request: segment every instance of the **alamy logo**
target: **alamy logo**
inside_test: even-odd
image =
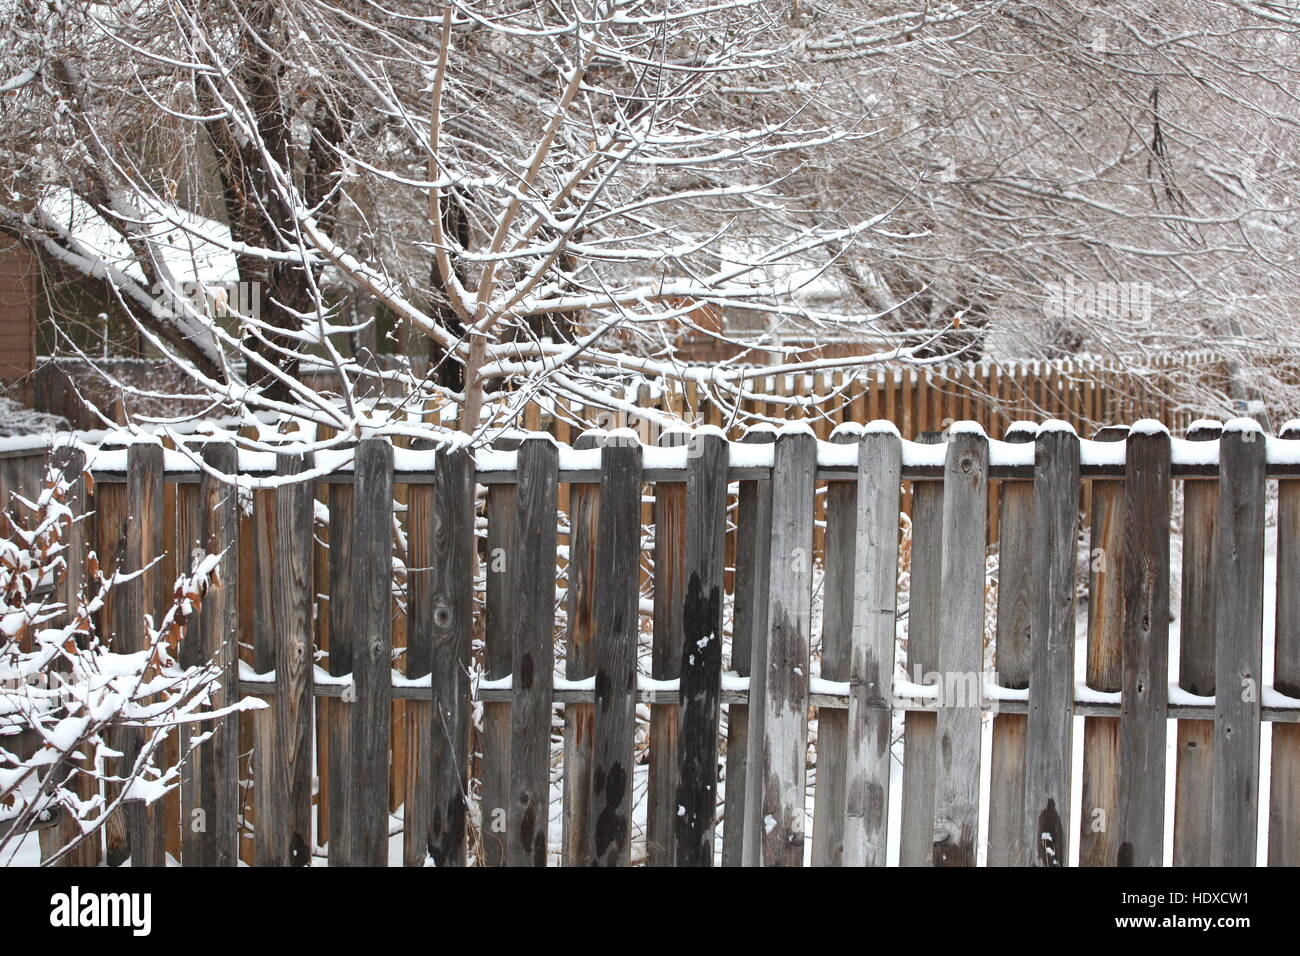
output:
[[[104,927],[130,927],[136,937],[148,936],[151,931],[151,894],[146,892],[125,893],[91,892],[82,893],[74,884],[68,893],[56,893],[51,898],[50,925],[59,928]]]
[[[1147,320],[1151,319],[1153,286],[1151,282],[1110,282],[1076,281],[1072,276],[1063,283],[1046,283],[1044,311],[1047,318],[1059,321],[1095,319],[1112,320],[1126,319]]]

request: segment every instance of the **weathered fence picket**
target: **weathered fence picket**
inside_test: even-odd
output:
[[[1031,634],[1035,572],[1033,543],[1035,490],[1032,481],[1002,481],[999,488],[998,577],[995,672],[1000,686],[1021,691],[1029,687]],[[992,866],[1022,866],[1030,862],[1024,822],[1027,715],[998,713],[992,721],[988,864]],[[1031,423],[1016,423],[1008,430],[1005,441],[1016,444],[1033,441],[1037,430]]]
[[[1300,700],[1300,480],[1279,480],[1278,485],[1275,646],[1273,682],[1276,692]],[[1300,866],[1300,795],[1300,723],[1274,722],[1271,729],[1272,759],[1271,764],[1267,863],[1271,866]],[[1300,440],[1300,427],[1283,428],[1279,439],[1288,442]]]
[[[1258,791],[1262,672],[1262,628],[1264,568],[1265,439],[1257,424],[1240,421],[1226,425],[1220,443],[1219,507],[1214,541],[1215,727],[1211,849],[1210,863],[1217,866],[1250,866],[1255,862],[1259,795]]]
[[[632,792],[634,783],[633,752],[637,679],[636,652],[639,623],[639,574],[642,450],[617,432],[601,449],[601,497],[599,506],[596,611],[595,733],[588,835],[594,865],[625,865],[630,861]]]
[[[933,840],[933,864],[937,866],[975,866],[978,825],[981,701],[983,656],[985,567],[985,535],[988,486],[988,441],[981,431],[951,431],[944,472],[940,630],[937,651],[940,701],[936,719],[935,738],[936,773]]]
[[[1130,431],[1126,446],[1124,557],[1124,612],[1117,822],[1118,834],[1117,861],[1118,866],[1160,866],[1163,860],[1169,597],[1170,439],[1167,432],[1138,424]]]
[[[712,866],[714,858],[718,767],[718,739],[723,632],[723,575],[725,560],[727,448],[721,434],[705,433],[695,436],[689,449],[687,471],[686,530],[683,575],[686,590],[682,600],[682,643],[680,653],[679,733],[677,737],[679,761],[676,800],[675,864],[686,866]]]
[[[1194,481],[1183,483],[1184,506],[1178,688],[1194,695],[1212,697],[1215,685],[1215,632],[1213,546],[1218,499],[1218,482]],[[1179,720],[1178,724],[1175,815],[1173,830],[1173,862],[1175,866],[1209,866],[1212,825],[1213,760],[1214,726],[1210,720]],[[1186,433],[1190,441],[1218,440],[1223,429],[1215,423],[1199,422]]]
[[[1032,544],[1034,579],[1025,771],[1024,817],[1031,863],[1042,866],[1064,866],[1069,856],[1070,763],[1073,749],[1075,615],[1074,611],[1078,513],[1080,493],[1080,446],[1072,428],[1053,428],[1048,425],[1039,430],[1035,445],[1034,515],[1035,535]]]
[[[549,766],[553,677],[552,650],[554,589],[553,572],[556,558],[558,457],[556,445],[548,438],[529,438],[519,448],[515,548],[503,558],[514,565],[508,577],[513,591],[504,598],[516,605],[511,618],[514,634],[511,662],[513,686],[511,714],[509,798],[507,825],[506,861],[512,865],[546,865],[550,777]]]
[[[890,778],[891,774],[893,677],[896,632],[901,446],[897,432],[873,429],[861,437],[857,467],[856,517],[851,527],[855,543],[850,628],[849,690],[845,750],[845,791],[842,862],[846,865],[883,866],[887,861]]]

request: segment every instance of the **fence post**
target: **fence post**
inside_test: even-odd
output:
[[[1168,658],[1170,474],[1170,439],[1167,430],[1157,422],[1146,420],[1133,425],[1127,440],[1124,515],[1124,611],[1117,830],[1118,834],[1117,863],[1121,866],[1161,866],[1163,859],[1164,807]]]
[[[313,680],[312,572],[314,503],[312,483],[299,480],[276,488],[269,499],[274,512],[257,514],[255,604],[255,647],[257,671],[277,674],[271,709],[256,714],[258,730],[255,755],[256,861],[259,866],[308,866],[312,855],[312,758]],[[290,478],[311,468],[311,457],[297,454],[278,454],[276,477]]]
[[[740,481],[737,499],[736,564],[731,666],[738,676],[750,678],[748,700],[761,700],[765,666],[753,667],[765,658],[766,611],[770,569],[770,552],[765,545],[771,522],[771,479]],[[762,741],[762,707],[755,704],[731,704],[728,708],[728,732],[722,861],[724,866],[756,865],[760,855],[761,815],[758,811],[757,778],[747,774],[753,741]],[[752,427],[740,441],[747,444],[771,444],[775,439],[774,429]]]
[[[1071,425],[1057,422],[1044,425],[1037,434],[1035,456],[1033,562],[1037,584],[1033,597],[1025,782],[1026,844],[1031,850],[1030,862],[1042,866],[1064,866],[1068,861],[1068,834],[1074,698],[1075,574],[1080,486],[1080,445]]]
[[[387,866],[388,854],[389,751],[391,724],[392,660],[392,597],[393,447],[385,438],[365,438],[357,444],[354,461],[354,491],[351,549],[352,598],[350,603],[351,623],[344,636],[352,641],[352,671],[355,699],[348,716],[348,744],[352,794],[348,804],[345,825],[349,830],[350,857],[344,864],[362,866]]]
[[[1278,693],[1300,699],[1300,480],[1285,479],[1278,482],[1276,614],[1274,686]],[[1273,866],[1300,866],[1300,753],[1300,723],[1276,722],[1272,723],[1272,755],[1268,845],[1268,865]],[[1289,422],[1281,431],[1280,438],[1289,441],[1300,440],[1300,422]]]
[[[1211,866],[1251,866],[1255,864],[1261,727],[1263,583],[1266,437],[1257,423],[1249,419],[1238,419],[1225,425],[1220,445],[1220,495],[1214,548],[1215,658],[1215,730],[1213,790],[1214,819],[1211,843]]]
[[[116,606],[118,648],[125,653],[139,652],[148,648],[144,616],[151,613],[158,620],[161,571],[156,565],[148,571],[143,570],[163,553],[163,450],[160,444],[136,442],[127,449],[127,515],[122,570],[128,573],[145,571],[132,579],[117,585],[120,589]],[[131,800],[124,804],[128,846],[133,866],[166,866],[162,803]],[[131,768],[145,742],[145,731],[129,727],[123,734],[121,767]]]
[[[1090,537],[1090,564],[1086,684],[1092,690],[1115,693],[1122,685],[1123,583],[1124,480],[1094,480],[1091,485],[1092,523]],[[1113,866],[1117,859],[1119,731],[1119,717],[1088,716],[1084,720],[1080,837],[1080,866]],[[1127,425],[1102,428],[1093,439],[1100,442],[1123,441],[1128,433]]]
[[[864,433],[859,442],[856,486],[848,486],[855,493],[851,573],[853,577],[850,631],[849,692],[845,757],[845,791],[842,863],[853,866],[882,866],[886,865],[892,740],[893,680],[896,627],[901,466],[901,443],[896,428],[886,430],[876,427]]]
[[[826,484],[825,516],[821,678],[832,681],[849,681],[851,659],[853,622],[858,482],[837,481]],[[845,790],[847,781],[848,711],[842,708],[818,708],[817,763],[813,826],[812,862],[813,866],[839,866],[843,861],[845,833]],[[830,440],[840,444],[855,444],[863,437],[862,424],[848,423],[835,427]]]
[[[331,677],[351,679],[353,671],[353,604],[355,596],[351,587],[355,484],[332,481],[328,486],[329,532],[328,606],[329,634],[328,670]],[[343,697],[323,697],[320,708],[323,724],[318,730],[318,745],[328,747],[328,862],[331,867],[351,865],[353,856],[352,835],[348,822],[354,787],[349,738],[350,714],[355,702],[355,684],[348,683]]]
[[[720,433],[703,432],[692,437],[688,452],[685,526],[685,558],[683,574],[686,584],[681,613],[680,677],[676,833],[674,863],[685,866],[713,866],[717,795],[719,705],[723,631],[723,617],[728,445]]]
[[[651,660],[651,677],[656,680],[674,680],[680,677],[682,638],[682,604],[685,592],[684,575],[684,555],[686,527],[686,482],[657,482],[654,486],[653,634]],[[677,817],[677,794],[679,706],[668,703],[650,704],[650,742],[646,825],[647,863],[651,866],[672,866],[675,861],[675,832]],[[691,439],[685,431],[669,431],[660,436],[660,446],[682,446]]]
[[[627,865],[630,859],[632,789],[634,781],[633,748],[635,728],[636,658],[639,627],[640,543],[640,505],[642,478],[642,449],[633,433],[613,433],[602,448],[596,577],[595,741],[588,829],[593,865],[604,866]]]
[[[595,574],[597,555],[597,520],[601,486],[594,483],[573,484],[569,490],[569,558],[567,567],[568,603],[565,677],[570,680],[584,680],[595,676]],[[565,866],[583,866],[591,864],[587,837],[594,734],[594,711],[592,703],[566,703],[564,710],[565,727],[564,731],[562,861]],[[576,451],[599,447],[604,432],[587,431],[572,444]],[[651,775],[653,779],[654,745],[652,728]]]
[[[1032,481],[1002,480],[998,493],[1000,514],[997,535],[999,561],[996,628],[996,672],[999,685],[1011,689],[1023,689],[1029,687],[1033,581],[1039,569],[1033,564],[1034,510],[1035,487]],[[1025,827],[1025,755],[1028,715],[995,713],[992,723],[989,814],[988,866],[1022,866],[1030,862]],[[1019,444],[1033,441],[1039,429],[1035,422],[1016,422],[1004,433],[1006,443]]]
[[[772,482],[772,515],[770,539],[770,586],[767,604],[765,682],[760,703],[763,713],[761,774],[755,782],[761,787],[762,865],[801,866],[804,853],[808,681],[811,607],[813,513],[815,486],[816,442],[810,429],[800,423],[784,426],[775,443]],[[759,671],[757,654],[751,672]]]
[[[430,673],[432,703],[429,709],[428,746],[415,756],[431,761],[431,811],[428,850],[437,866],[463,866],[466,861],[465,827],[467,810],[470,709],[469,675],[473,616],[473,583],[477,557],[474,522],[474,462],[470,451],[463,448],[440,451],[435,462],[431,514],[426,513],[419,567],[428,569],[411,588],[409,643],[418,637],[421,652],[413,663]]]
[[[1182,690],[1201,696],[1214,695],[1215,644],[1213,539],[1219,492],[1217,480],[1188,480],[1183,482],[1184,516],[1183,529],[1179,685]],[[1173,862],[1175,866],[1209,866],[1213,814],[1212,809],[1214,725],[1213,720],[1178,720],[1177,759],[1173,838]],[[1186,434],[1189,441],[1209,441],[1218,439],[1223,429],[1218,422],[1200,422]]]
[[[922,676],[938,669],[939,613],[942,602],[942,521],[945,489],[940,481],[912,482],[912,525],[907,660],[909,680],[919,683]],[[928,866],[932,858],[936,777],[935,738],[936,716],[934,712],[908,711],[904,716],[904,762],[902,774],[902,803],[900,843],[900,863],[905,866]],[[939,431],[922,433],[918,440],[922,444],[939,444],[944,439]]]
[[[222,554],[216,577],[203,600],[198,615],[191,620],[181,644],[180,663],[187,668],[212,663],[221,672],[212,695],[213,709],[229,705],[238,697],[237,671],[238,613],[237,585],[241,570],[239,559],[239,494],[237,486],[225,483],[206,471],[201,477],[196,500],[196,544],[206,554]],[[185,865],[231,867],[238,865],[238,715],[231,715],[204,729],[211,735],[192,752],[182,795],[182,860]],[[238,472],[237,452],[233,442],[205,442],[200,453],[208,468],[227,476]]]
[[[938,644],[941,704],[936,717],[936,781],[932,859],[934,866],[974,866],[978,821],[982,661],[984,630],[985,547],[987,519],[988,441],[982,431],[952,429],[949,440],[944,475],[941,625]]]
[[[512,657],[513,691],[511,714],[510,769],[506,862],[512,865],[546,865],[549,794],[549,768],[553,678],[554,574],[557,546],[557,510],[558,450],[553,440],[546,436],[526,438],[520,445],[517,461],[517,547],[506,559],[515,564],[510,572],[515,610],[512,615],[514,643]]]
[[[517,484],[493,484],[488,487],[486,509],[488,518],[484,642],[484,678],[498,680],[511,676],[516,593],[513,576],[518,558]],[[490,866],[505,865],[508,860],[512,708],[510,702],[484,702],[482,721],[481,838],[485,863]],[[502,440],[497,443],[501,451],[517,446],[517,440]]]

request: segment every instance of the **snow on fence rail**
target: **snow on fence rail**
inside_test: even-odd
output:
[[[95,457],[93,541],[103,560],[138,569],[155,553],[169,557],[146,575],[145,607],[163,603],[169,565],[196,548],[224,552],[220,579],[180,644],[180,657],[217,656],[230,691],[267,696],[271,708],[226,721],[201,747],[170,810],[130,816],[106,837],[109,858],[160,865],[169,850],[185,864],[301,865],[322,854],[333,864],[387,864],[390,812],[402,807],[404,863],[627,864],[632,858],[637,706],[649,707],[645,860],[658,864],[885,864],[973,865],[982,841],[991,865],[1061,865],[1077,854],[1083,865],[1159,865],[1165,857],[1166,721],[1178,720],[1173,862],[1253,865],[1262,807],[1270,864],[1300,864],[1300,426],[1272,439],[1243,419],[1221,429],[1200,422],[1183,440],[1148,421],[1082,442],[1062,423],[1017,427],[1000,443],[961,423],[939,445],[904,442],[887,423],[843,431],[823,444],[807,428],[757,429],[738,444],[707,428],[646,447],[625,431],[587,435],[572,449],[533,435],[511,451],[416,451],[366,439],[313,481],[258,487],[241,497],[212,474],[268,465],[217,441],[201,447],[206,471],[149,442]],[[1271,683],[1264,683],[1264,508],[1270,478],[1278,497],[1276,622]],[[998,482],[1001,559],[993,646],[985,648],[985,531],[991,482]],[[1090,561],[1084,669],[1075,673],[1077,543],[1081,500],[1088,502]],[[1182,595],[1170,596],[1170,512],[1175,478],[1190,479],[1183,501]],[[909,588],[899,596],[899,511],[904,486],[912,485]],[[811,834],[805,831],[809,715],[818,723]],[[1184,604],[1178,666],[1168,659],[1169,600]],[[552,792],[553,717],[563,710],[562,785]],[[280,478],[319,472],[322,464],[288,454],[274,464]],[[1081,806],[1072,807],[1076,717],[1082,719]],[[638,672],[638,646],[647,604],[652,631],[649,675]],[[821,570],[820,657],[814,656],[813,567]],[[814,544],[814,503],[824,482],[827,534]],[[906,657],[898,658],[901,597],[907,604]],[[981,762],[983,723],[991,713],[991,760]],[[1260,794],[1261,752],[1269,753],[1271,790]],[[559,833],[547,830],[552,801],[563,803]],[[567,569],[557,616],[557,554]],[[202,809],[203,831],[182,825]],[[108,606],[105,621],[134,627]]]

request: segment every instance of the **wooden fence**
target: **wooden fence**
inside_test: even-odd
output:
[[[656,865],[847,864],[974,865],[985,841],[989,865],[1063,865],[1076,849],[1082,865],[1160,865],[1165,857],[1167,719],[1179,726],[1172,850],[1175,864],[1253,865],[1262,822],[1270,865],[1300,864],[1300,430],[1273,439],[1243,428],[1173,440],[1158,428],[1080,442],[1068,428],[1018,429],[1001,442],[958,426],[939,444],[912,443],[882,424],[819,442],[809,430],[758,431],[734,444],[708,429],[646,447],[625,431],[561,446],[541,435],[512,450],[439,453],[365,439],[315,480],[254,489],[249,500],[160,445],[136,444],[95,458],[91,542],[129,571],[166,552],[168,561],[116,590],[100,622],[127,651],[143,641],[143,611],[162,607],[178,558],[225,549],[220,578],[178,647],[182,661],[220,660],[228,694],[261,694],[271,707],[227,720],[196,752],[177,798],[131,809],[106,835],[108,861],[160,866],[169,852],[186,865],[302,865],[323,854],[331,865],[387,865],[393,812],[401,807],[405,864],[626,864],[634,858]],[[1264,681],[1265,505],[1269,481],[1277,483],[1276,614],[1271,682]],[[213,469],[286,479],[314,466],[301,457],[238,456],[232,444],[208,443],[202,456]],[[1180,660],[1169,661],[1170,537],[1175,484],[1184,483]],[[999,485],[1000,564],[994,620],[986,620],[986,514],[991,486]],[[1087,585],[1087,668],[1075,675],[1076,589]],[[1080,504],[1089,485],[1087,581],[1078,581]],[[649,787],[644,827],[632,819],[634,781]],[[814,501],[825,495],[828,533],[814,546]],[[915,495],[907,540],[899,541],[902,490]],[[548,837],[551,803],[562,802],[560,835]],[[985,715],[991,714],[991,761],[981,762]],[[811,732],[816,734],[814,785],[807,803]],[[906,620],[905,661],[896,658],[899,620]],[[1260,794],[1261,755],[1268,755],[1270,790]],[[1082,803],[1072,803],[1072,774],[1082,774]],[[1082,733],[1082,761],[1072,761],[1074,733]]]

